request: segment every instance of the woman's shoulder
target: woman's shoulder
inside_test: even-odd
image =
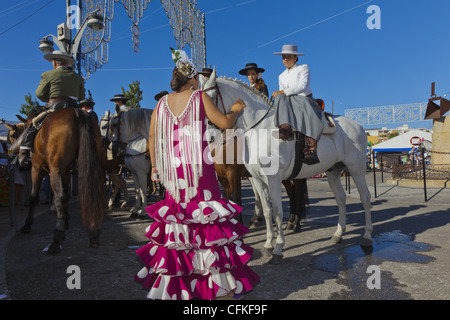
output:
[[[303,70],[309,70],[309,66],[306,64],[300,64],[302,65],[297,65],[299,70],[305,71]]]

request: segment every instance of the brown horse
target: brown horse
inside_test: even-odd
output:
[[[232,144],[227,142],[226,132],[222,131],[222,143],[217,142],[212,143],[211,154],[214,160],[217,176],[227,198],[242,206],[241,189],[242,186],[241,181],[242,177],[251,178],[251,176],[243,164],[237,162],[241,155],[239,153],[241,149],[239,145],[239,139],[235,137]],[[299,222],[306,217],[306,205],[308,202],[307,179],[298,179],[294,180],[286,180],[282,181],[290,200],[290,217],[286,228],[295,232],[299,232],[301,227]],[[256,227],[263,217],[257,206],[258,199],[255,199],[256,206],[254,216],[250,222],[250,227]],[[227,152],[233,153],[231,162],[231,156],[227,156]],[[241,223],[243,222],[241,215],[238,218]]]
[[[53,192],[57,215],[53,241],[49,247],[47,253],[52,254],[59,254],[61,244],[65,237],[65,229],[69,227],[68,204],[68,180],[71,170],[77,168],[78,176],[78,192],[83,224],[89,229],[90,237],[90,247],[99,247],[100,228],[103,218],[105,206],[104,171],[102,167],[102,150],[100,130],[94,119],[86,112],[80,109],[66,108],[57,110],[47,115],[40,130],[37,134],[34,143],[34,150],[31,157],[32,163],[32,185],[29,211],[25,224],[21,230],[24,234],[30,232],[36,205],[39,201],[39,191],[42,180],[46,172],[50,174],[50,182]],[[12,145],[13,150],[17,150],[21,140],[22,136]],[[25,126],[28,127],[36,113],[32,113],[28,118]]]

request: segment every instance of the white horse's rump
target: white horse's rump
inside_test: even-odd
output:
[[[209,88],[216,88],[207,91],[213,100],[217,102],[219,109],[223,109],[228,112],[236,99],[241,97],[247,106],[237,120],[235,127],[243,130],[245,137],[244,163],[247,169],[252,176],[254,192],[259,195],[263,209],[267,230],[267,240],[264,246],[267,251],[273,251],[274,262],[279,262],[282,256],[282,252],[285,242],[282,225],[283,214],[282,205],[282,180],[288,179],[293,171],[295,159],[295,141],[283,141],[276,138],[277,129],[273,123],[273,116],[274,112],[269,101],[258,93],[242,83],[230,79],[216,78],[215,71],[207,82],[202,79],[202,87],[205,91]],[[342,164],[347,167],[358,189],[365,212],[366,223],[362,246],[372,246],[371,232],[372,233],[370,194],[365,181],[365,157],[367,142],[367,137],[362,127],[354,121],[344,117],[335,117],[336,131],[335,135],[323,135],[318,143],[317,151],[320,163],[313,165],[304,165],[295,179],[303,179],[328,170],[332,167],[336,169],[327,172],[328,180],[331,189],[335,195],[339,210],[339,219],[337,229],[332,238],[336,242],[341,241],[346,225],[346,196],[340,180],[340,171],[336,166]],[[274,233],[272,219],[275,221],[278,232],[274,248],[273,243]]]

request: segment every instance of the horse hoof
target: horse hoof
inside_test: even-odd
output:
[[[342,242],[342,237],[341,237],[334,235],[333,235],[331,239],[331,240],[334,244],[338,244],[338,243]]]
[[[262,255],[265,257],[270,257],[272,256],[273,248],[263,248],[262,251]]]
[[[31,231],[31,227],[29,226],[23,226],[20,230],[21,233],[25,234],[29,234]]]
[[[252,223],[251,221],[248,227],[250,229],[254,229],[258,227],[258,222],[254,221]]]
[[[291,231],[294,230],[294,223],[290,222],[288,222],[286,228],[287,231]]]
[[[269,264],[275,265],[279,265],[282,261],[282,257],[284,256],[280,255],[272,255],[272,259],[269,262]]]
[[[137,214],[136,220],[139,221],[147,220],[149,217],[148,215],[143,214],[139,214],[138,216]]]
[[[52,243],[49,247],[47,251],[47,254],[50,255],[57,255],[59,254],[61,250],[61,246],[60,245],[56,243]]]
[[[138,216],[139,215],[135,212],[134,212],[130,214],[129,218],[132,219],[136,219]]]
[[[91,241],[89,247],[92,248],[99,248],[100,246],[100,242],[98,241]]]
[[[294,228],[293,232],[296,233],[302,232],[301,231],[301,225],[299,224]]]
[[[363,238],[360,244],[363,247],[372,247],[373,245],[373,241],[371,239]]]

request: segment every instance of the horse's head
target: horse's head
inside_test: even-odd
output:
[[[24,132],[26,128],[31,125],[33,119],[37,112],[32,112],[26,119],[19,115],[15,115],[21,122],[21,123],[14,125],[5,124],[9,130],[7,140],[10,150],[12,154],[19,154],[19,149],[24,137]]]
[[[208,94],[208,97],[209,95],[214,102],[217,96],[216,83],[216,79],[217,77],[215,68],[214,67],[213,71],[208,79],[202,75],[199,76],[199,79],[201,90]]]
[[[230,112],[232,106],[238,98],[242,99],[245,103],[246,107],[236,122],[235,128],[248,129],[254,127],[262,118],[266,116],[270,109],[271,105],[269,99],[254,89],[249,87],[241,81],[231,79],[222,77],[217,78],[215,69],[208,80],[204,79],[200,81],[202,90],[209,96],[220,110],[224,113]]]
[[[24,131],[25,129],[25,123],[21,122],[23,123],[15,124],[10,124],[6,123],[5,125],[9,130],[7,137],[7,142],[8,148],[12,151],[13,151],[12,147],[16,141],[17,141]]]

